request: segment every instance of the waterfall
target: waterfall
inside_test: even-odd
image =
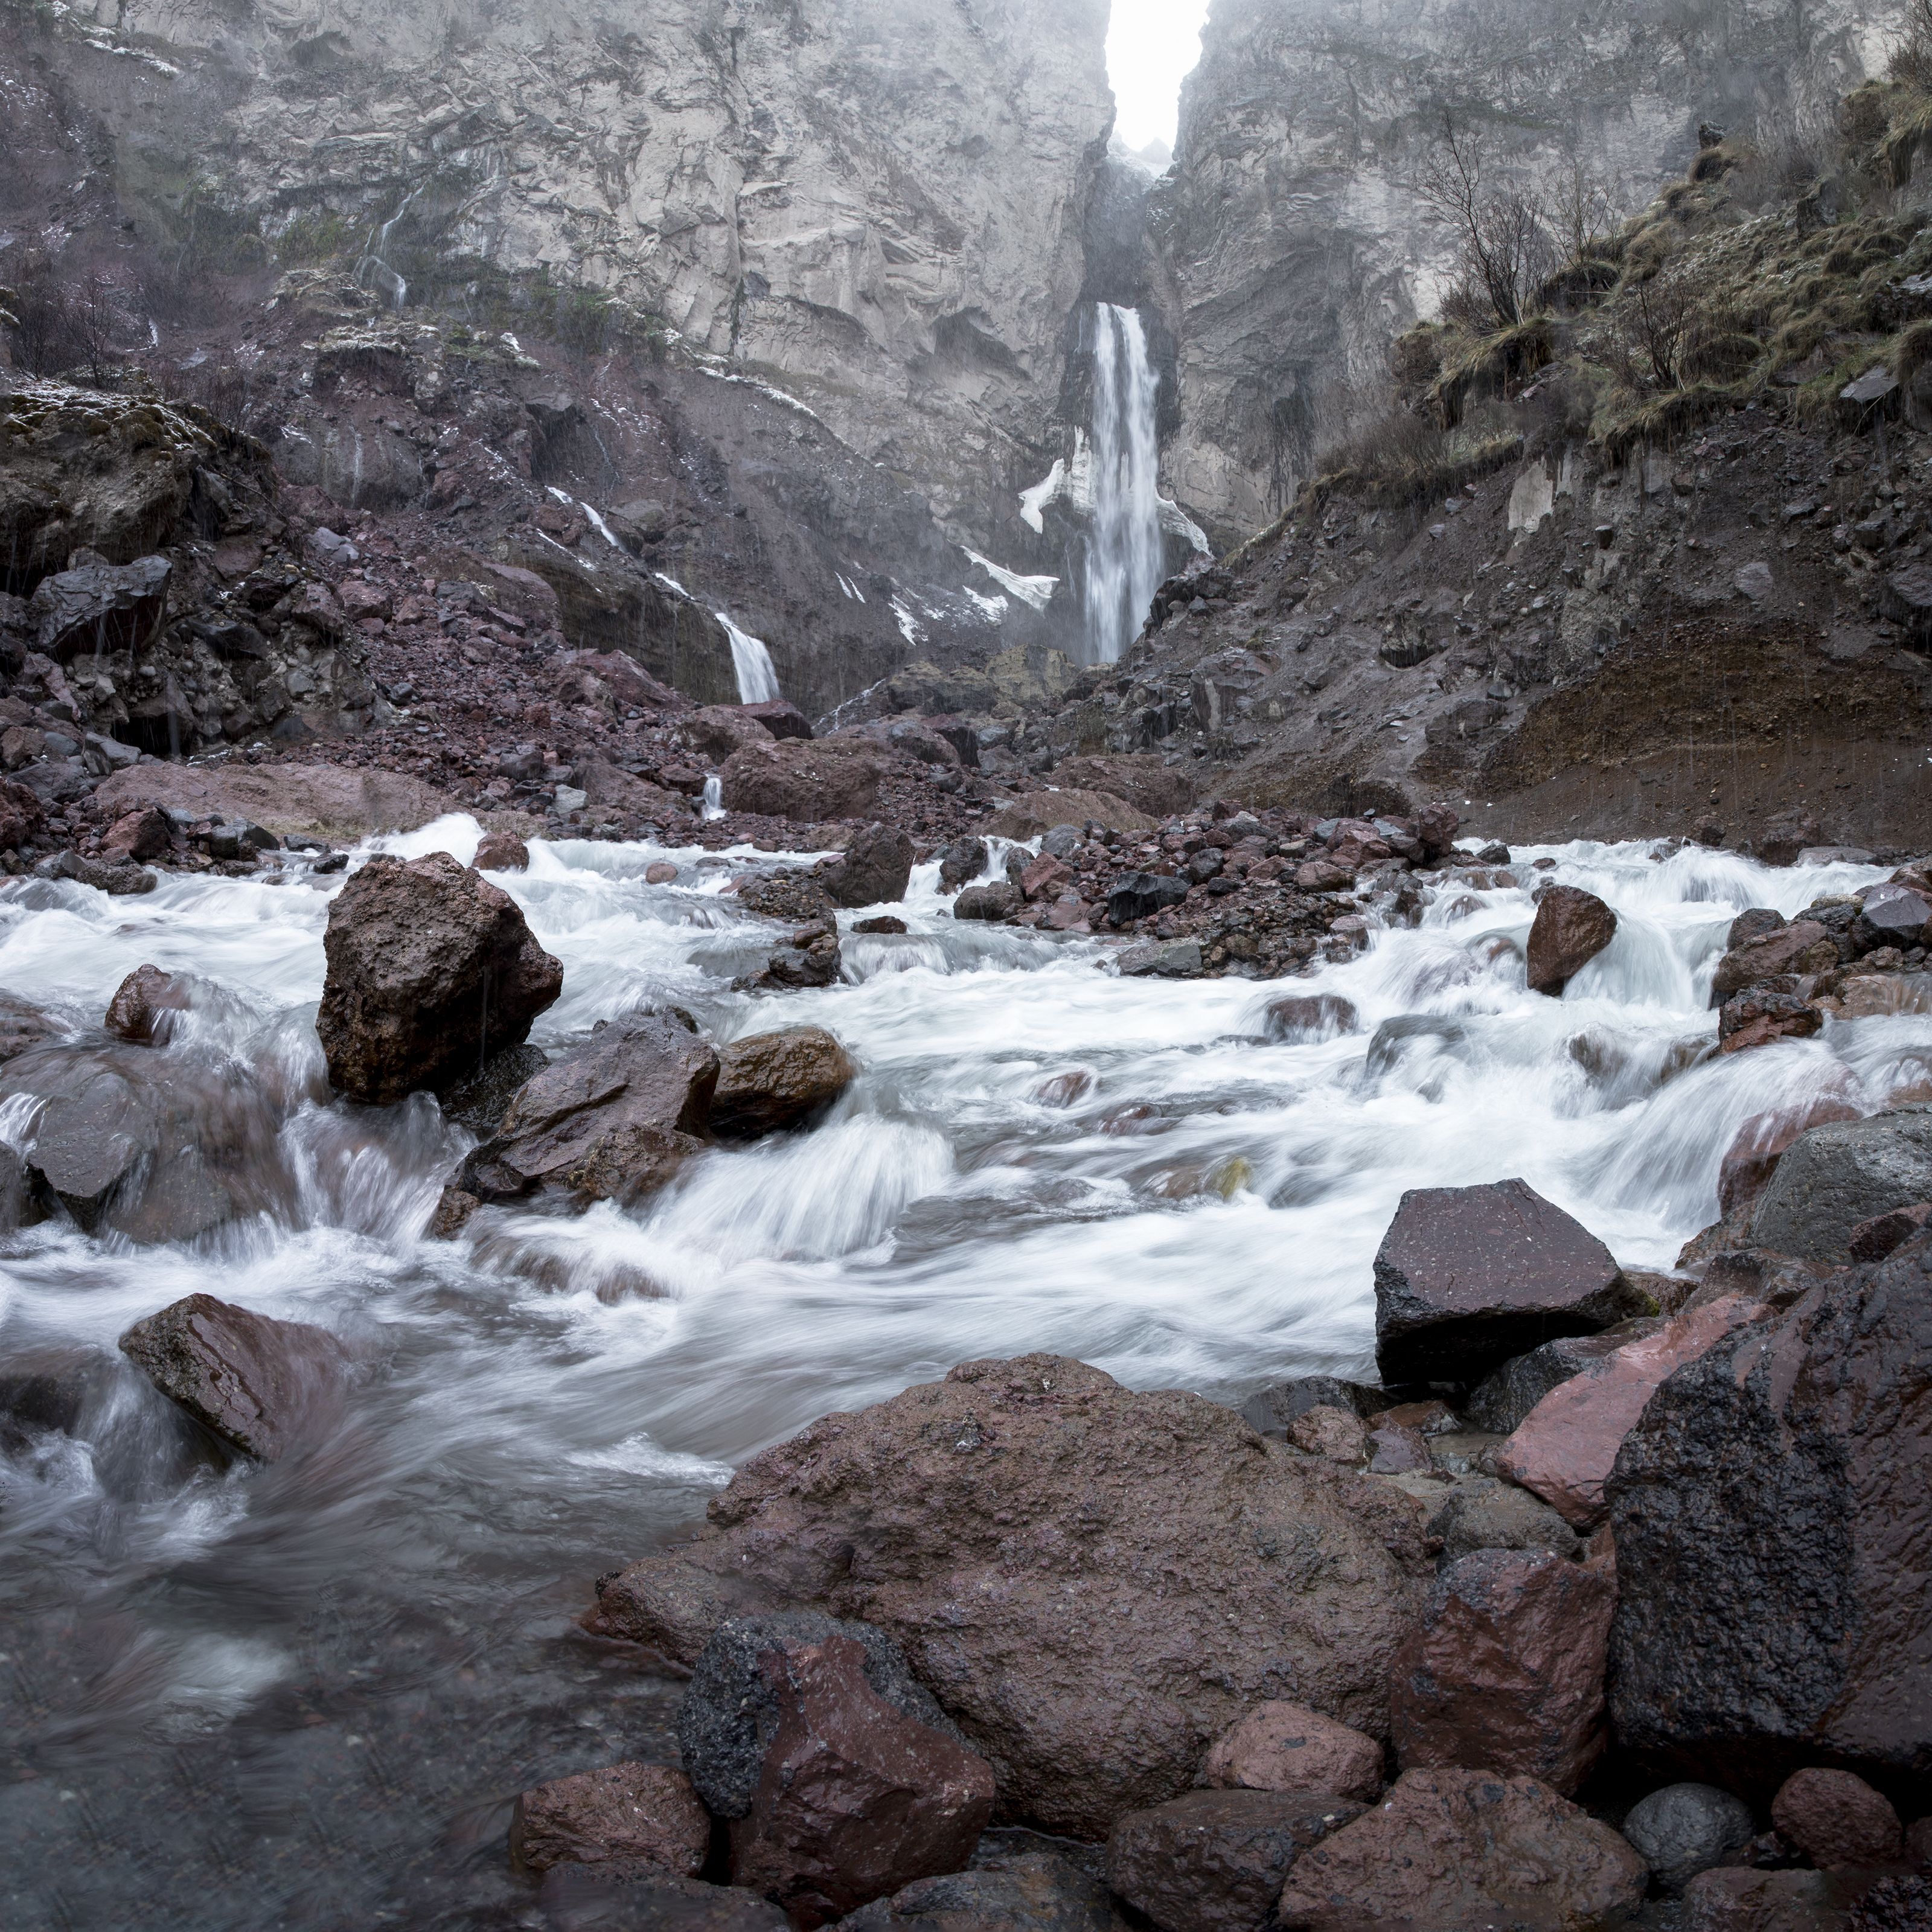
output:
[[[1150,364],[1144,327],[1138,311],[1111,304],[1096,306],[1091,414],[1091,517],[1085,571],[1085,602],[1089,662],[1114,662],[1141,627],[1165,573],[1158,481],[1158,448],[1156,422],[1158,379]]]
[[[740,629],[724,611],[713,613],[725,631],[730,645],[740,704],[761,703],[777,700],[781,695],[776,672],[766,646],[760,640]]]
[[[707,822],[726,815],[723,800],[722,776],[713,772],[705,778],[703,790],[700,816]]]

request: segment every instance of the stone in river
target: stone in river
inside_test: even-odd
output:
[[[902,829],[874,824],[856,829],[842,856],[826,868],[821,877],[833,901],[841,907],[852,908],[902,901],[908,889],[914,854],[911,839]]]
[[[509,1834],[512,1856],[525,1870],[538,1874],[564,1861],[593,1864],[614,1860],[637,1860],[661,1867],[671,1876],[696,1879],[706,1859],[710,1839],[710,1819],[681,1769],[629,1761],[551,1781],[524,1792],[517,1801]]]
[[[1733,1794],[1709,1785],[1688,1781],[1664,1787],[1646,1796],[1626,1815],[1622,1831],[1651,1866],[1653,1882],[1674,1895],[1699,1873],[1718,1865],[1750,1841],[1755,1828],[1752,1809]]]
[[[1852,1231],[1873,1216],[1932,1197],[1932,1108],[1922,1102],[1863,1119],[1818,1125],[1802,1134],[1784,1151],[1759,1198],[1752,1224],[1754,1244],[1805,1259],[1837,1263],[1848,1262]]]
[[[1528,981],[1532,991],[1558,997],[1570,979],[1610,943],[1618,928],[1616,912],[1598,896],[1576,887],[1553,884],[1543,890],[1526,948]]]
[[[728,1044],[720,1053],[720,1070],[711,1109],[711,1126],[721,1136],[748,1138],[803,1124],[836,1100],[856,1076],[856,1068],[836,1038],[822,1028],[806,1026],[752,1036]]]

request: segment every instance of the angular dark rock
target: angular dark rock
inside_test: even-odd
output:
[[[1847,1908],[1852,1902],[1853,1890],[1834,1875],[1812,1870],[1720,1868],[1706,1870],[1691,1878],[1684,1888],[1684,1922],[1690,1932],[1848,1932]]]
[[[719,1054],[720,1070],[711,1109],[711,1128],[720,1136],[748,1138],[802,1125],[836,1100],[856,1076],[857,1069],[836,1038],[823,1028],[800,1027],[753,1036],[729,1043]]]
[[[850,1932],[1120,1932],[1121,1925],[1105,1886],[1060,1856],[1039,1852],[976,1860],[974,1869],[921,1880],[860,1909],[841,1922]]]
[[[946,890],[955,890],[976,878],[986,870],[988,862],[988,848],[984,840],[969,835],[957,838],[944,848],[939,855],[940,884]]]
[[[1610,944],[1618,928],[1616,912],[1598,896],[1576,887],[1553,884],[1542,891],[1527,945],[1528,983],[1532,991],[1559,997],[1570,979]]]
[[[1875,887],[1865,896],[1852,926],[1852,939],[1862,952],[1889,945],[1903,950],[1923,945],[1932,919],[1932,899],[1905,885],[1887,883]],[[1792,970],[1815,970],[1820,969],[1793,966]]]
[[[628,1204],[664,1186],[704,1144],[718,1070],[718,1055],[678,1015],[642,1013],[596,1027],[586,1046],[550,1064],[519,1089],[496,1135],[466,1157],[456,1186],[484,1202],[506,1202],[541,1194],[577,1204],[608,1199]]]
[[[1107,898],[1107,914],[1111,922],[1118,928],[1186,901],[1188,882],[1180,878],[1146,872],[1131,872],[1121,875]]]
[[[1360,1031],[1360,1024],[1356,1008],[1350,1001],[1335,994],[1282,997],[1270,1000],[1266,1010],[1264,1030],[1268,1039],[1288,1044],[1321,1041]]]
[[[1289,1870],[1301,1853],[1362,1814],[1361,1805],[1327,1794],[1232,1789],[1191,1792],[1160,1806],[1127,1814],[1116,1821],[1108,1840],[1107,1875],[1110,1888],[1163,1932],[1259,1932],[1273,1923],[1275,1906]]]
[[[262,1462],[275,1462],[298,1443],[325,1429],[340,1400],[348,1360],[340,1343],[325,1329],[267,1318],[197,1292],[135,1324],[119,1338],[119,1347],[166,1395],[220,1438]]]
[[[1802,917],[1795,922],[1739,940],[1736,939],[1714,970],[1709,1004],[1718,1007],[1749,986],[1786,974],[1818,974],[1831,970],[1838,964],[1838,948],[1824,926]],[[1754,915],[1740,915],[1740,922]]]
[[[122,566],[98,562],[43,578],[30,601],[30,614],[36,628],[36,650],[63,665],[78,657],[140,651],[159,630],[164,616],[172,566],[166,557],[150,555]]]
[[[1932,1538],[1932,1287],[1922,1238],[1875,1268],[1857,1268],[1820,1284],[1781,1316],[1739,1330],[1662,1384],[1625,1439],[1606,1488],[1621,1596],[1612,1638],[1611,1715],[1622,1744],[1679,1768],[1768,1789],[1795,1769],[1822,1760],[1883,1778],[1932,1762],[1932,1702],[1900,1690],[1932,1670],[1932,1600],[1918,1556]]]
[[[562,988],[562,965],[538,944],[514,900],[476,872],[440,852],[409,862],[380,854],[350,878],[331,904],[325,940],[327,971],[317,1024],[333,1086],[356,1101],[387,1105],[420,1089],[446,1091],[505,1048],[524,1044],[535,1018],[555,1002]]]
[[[739,707],[743,716],[761,726],[769,736],[775,740],[795,739],[810,740],[814,735],[809,721],[802,712],[787,700],[772,700],[747,704]]]
[[[796,925],[831,919],[835,908],[821,874],[794,868],[744,880],[740,884],[736,896],[742,908],[759,916]]]
[[[1852,1262],[1870,1263],[1882,1260],[1932,1221],[1932,1202],[1921,1202],[1874,1217],[1859,1224],[1852,1230],[1847,1245]]]
[[[842,856],[826,868],[822,877],[832,901],[842,907],[853,908],[902,901],[908,888],[914,856],[912,842],[904,830],[872,824],[855,830]]]
[[[1478,1475],[1458,1483],[1430,1520],[1428,1534],[1442,1542],[1442,1562],[1445,1568],[1462,1557],[1484,1550],[1548,1550],[1568,1558],[1580,1553],[1580,1539],[1564,1519],[1540,1498],[1516,1485]]]
[[[1749,1843],[1755,1830],[1751,1808],[1730,1792],[1706,1784],[1679,1783],[1653,1791],[1634,1806],[1624,1820],[1623,1833],[1650,1865],[1653,1882],[1667,1893],[1676,1895],[1697,1874],[1718,1865]]]
[[[1784,1153],[1804,1133],[1815,1126],[1861,1118],[1858,1108],[1827,1096],[1799,1106],[1753,1116],[1739,1128],[1722,1161],[1718,1184],[1720,1211],[1726,1221],[1738,1220],[1752,1208],[1762,1192]]]
[[[1726,1000],[1719,1010],[1720,1052],[1728,1055],[1788,1039],[1804,1039],[1816,1034],[1824,1024],[1822,1012],[1809,1002],[1804,992],[1778,980],[1756,984]]]
[[[1365,1418],[1387,1406],[1388,1398],[1378,1390],[1326,1376],[1308,1376],[1270,1386],[1248,1397],[1240,1412],[1252,1427],[1264,1434],[1281,1434],[1300,1416],[1317,1407],[1339,1408]]]
[[[526,1044],[506,1048],[490,1057],[479,1070],[447,1089],[441,1098],[445,1116],[484,1138],[495,1134],[520,1088],[548,1067],[550,1057],[540,1048]]]
[[[970,886],[959,892],[952,904],[952,914],[955,920],[993,922],[1003,920],[1020,907],[1024,899],[1018,886],[1002,880],[981,886]]]
[[[1806,1259],[1838,1263],[1849,1262],[1851,1233],[1862,1223],[1878,1215],[1932,1197],[1932,1108],[1920,1103],[1864,1119],[1818,1125],[1798,1136],[1779,1158],[1775,1171],[1760,1194],[1753,1218],[1753,1240],[1756,1245]]]
[[[104,1019],[106,1030],[122,1039],[137,1044],[164,1044],[172,1028],[172,1015],[190,1010],[193,990],[186,976],[169,974],[153,965],[143,965],[128,975],[116,992]]]
[[[1560,1336],[1597,1332],[1635,1312],[1617,1264],[1601,1241],[1518,1179],[1477,1186],[1412,1190],[1405,1194],[1376,1258],[1377,1365],[1385,1384],[1476,1383],[1504,1362]]]
[[[809,823],[863,818],[875,804],[880,778],[892,764],[890,754],[871,742],[845,736],[814,740],[790,739],[748,745],[731,754],[721,769],[723,802],[728,811],[757,813]]]

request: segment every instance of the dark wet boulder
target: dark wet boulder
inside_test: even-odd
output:
[[[1649,1864],[1654,1882],[1668,1894],[1676,1894],[1699,1873],[1726,1863],[1751,1840],[1755,1829],[1752,1809],[1732,1793],[1708,1784],[1684,1781],[1653,1791],[1634,1806],[1624,1820],[1622,1832]]]
[[[968,834],[951,842],[939,854],[940,885],[946,890],[956,890],[978,878],[988,868],[988,852],[985,840]]]
[[[793,739],[809,740],[814,736],[808,718],[794,704],[781,699],[755,702],[738,707],[745,717],[760,726],[770,737],[776,740]]]
[[[1624,1438],[1606,1488],[1621,1596],[1612,1638],[1611,1714],[1622,1744],[1690,1774],[1768,1788],[1796,1768],[1825,1761],[1885,1780],[1932,1764],[1932,1700],[1907,1692],[1932,1670],[1932,1602],[1921,1558],[1932,1540],[1932,1282],[1924,1237],[1875,1267],[1852,1268],[1818,1284],[1783,1314],[1737,1330],[1662,1383]]]
[[[1547,1550],[1569,1558],[1580,1554],[1582,1544],[1569,1524],[1543,1500],[1513,1484],[1478,1474],[1458,1482],[1429,1521],[1428,1534],[1442,1544],[1440,1562],[1444,1568],[1460,1558],[1480,1550]]]
[[[680,1720],[680,1742],[692,1781],[713,1813],[729,1820],[732,1882],[774,1898],[802,1929],[820,1925],[914,1882],[964,1867],[991,1816],[994,1796],[993,1768],[968,1748],[928,1695],[914,1682],[896,1644],[879,1630],[812,1615],[727,1622],[698,1659]]]
[[[735,895],[742,908],[756,915],[796,925],[832,919],[834,905],[821,874],[812,872],[788,869],[740,880]]]
[[[54,1023],[38,1007],[3,992],[0,992],[0,1065],[7,1063],[20,1054],[46,1042],[58,1032]]]
[[[719,1059],[680,1013],[638,1013],[620,1021],[599,1023],[585,1046],[550,1064],[519,1090],[496,1134],[466,1158],[455,1186],[485,1203],[502,1203],[542,1196],[560,1205],[584,1206],[598,1199],[632,1203],[667,1184],[707,1138]]]
[[[1570,979],[1610,943],[1618,927],[1616,912],[1598,896],[1576,887],[1552,884],[1540,892],[1527,946],[1528,982],[1532,991],[1558,997]]]
[[[1750,1117],[1738,1130],[1721,1162],[1718,1185],[1719,1210],[1726,1221],[1741,1222],[1757,1202],[1784,1152],[1812,1127],[1862,1118],[1859,1110],[1834,1098],[1824,1097]]]
[[[296,1444],[325,1430],[338,1410],[347,1375],[347,1356],[336,1337],[321,1328],[267,1318],[197,1292],[136,1323],[120,1337],[119,1347],[164,1394],[224,1442],[262,1462],[275,1462]]]
[[[130,860],[110,864],[68,850],[56,853],[36,866],[36,875],[50,879],[70,880],[113,896],[138,896],[154,890],[158,883],[154,874]]]
[[[1189,882],[1179,878],[1147,872],[1131,872],[1122,875],[1107,897],[1108,919],[1114,926],[1120,928],[1186,901]]]
[[[826,890],[836,904],[848,908],[898,902],[904,898],[909,881],[914,855],[911,839],[903,830],[874,824],[857,828],[841,857],[826,866],[822,874]]]
[[[173,842],[174,828],[166,812],[157,806],[150,806],[124,814],[112,824],[102,841],[102,857],[110,865],[130,861],[150,861],[166,857]]]
[[[1360,1022],[1354,1004],[1337,994],[1325,994],[1280,997],[1270,1001],[1265,1010],[1264,1032],[1268,1040],[1285,1043],[1300,1043],[1323,1041],[1360,1031]]]
[[[1389,1399],[1379,1390],[1329,1376],[1306,1376],[1268,1387],[1249,1396],[1242,1406],[1241,1413],[1250,1425],[1263,1434],[1282,1434],[1300,1416],[1318,1407],[1335,1408],[1365,1419],[1388,1405]]]
[[[446,1117],[484,1138],[495,1134],[520,1090],[549,1066],[549,1057],[542,1048],[526,1043],[505,1048],[490,1057],[478,1070],[447,1089],[442,1096],[441,1106]]]
[[[1760,1194],[1751,1222],[1756,1245],[1804,1259],[1837,1263],[1848,1262],[1853,1230],[1876,1216],[1932,1197],[1932,1106],[1918,1104],[1860,1120],[1828,1122],[1800,1134],[1778,1158],[1774,1171]]]
[[[175,1023],[173,1016],[189,1011],[192,1003],[192,983],[186,976],[170,974],[148,964],[128,974],[117,989],[104,1019],[106,1031],[130,1043],[164,1044]]]
[[[762,970],[742,976],[736,984],[741,988],[758,991],[778,991],[820,988],[838,982],[842,968],[842,950],[836,920],[830,914],[794,929],[788,944],[775,949]]]
[[[1904,950],[1924,945],[1932,920],[1932,902],[1924,894],[1901,884],[1886,883],[1875,887],[1865,896],[1851,929],[1853,942],[1862,953],[1888,946]],[[1816,970],[1820,968],[1792,968],[1792,970]]]
[[[513,832],[492,830],[485,833],[478,845],[472,864],[478,872],[521,872],[528,869],[529,851],[524,840]]]
[[[835,1101],[856,1077],[856,1068],[836,1039],[823,1028],[800,1027],[752,1036],[730,1043],[719,1054],[720,1071],[711,1110],[711,1127],[722,1136],[748,1138],[802,1125]]]
[[[710,1819],[682,1771],[672,1767],[628,1761],[546,1783],[523,1792],[517,1800],[510,1831],[512,1857],[525,1870],[538,1874],[563,1862],[595,1864],[623,1859],[658,1866],[671,1876],[694,1880],[705,1862],[710,1838]]]
[[[1816,1035],[1823,1026],[1823,1014],[1805,995],[1809,982],[1778,980],[1757,983],[1726,1000],[1719,1010],[1720,1052],[1728,1055],[1788,1040],[1801,1040]]]
[[[139,652],[155,636],[164,620],[172,566],[164,556],[149,555],[121,566],[98,561],[43,578],[30,601],[30,617],[36,628],[35,649],[55,662],[64,664],[79,657]]]
[[[1838,948],[1827,928],[1812,920],[1802,918],[1793,923],[1735,938],[1714,970],[1709,1004],[1718,1007],[1748,987],[1785,975],[1816,975],[1831,970],[1839,963]],[[1754,916],[1747,913],[1734,924],[1733,932],[1743,921]]]
[[[1405,1194],[1376,1258],[1377,1364],[1385,1386],[1431,1383],[1467,1385],[1480,1381],[1501,1364],[1559,1336],[1598,1332],[1633,1313],[1631,1293],[1610,1251],[1593,1234],[1519,1179],[1469,1187],[1412,1190]]]
[[[27,1166],[21,1155],[8,1143],[0,1142],[0,1236],[13,1233],[24,1226],[34,1224],[45,1217]]]
[[[439,852],[410,862],[378,855],[348,880],[331,905],[325,940],[327,970],[317,1025],[333,1086],[355,1100],[388,1105],[418,1089],[444,1092],[505,1048],[523,1044],[536,1018],[554,1003],[562,989],[562,965],[538,944],[514,901],[476,871]]]
[[[982,886],[970,886],[958,893],[952,906],[952,915],[956,920],[998,922],[1019,909],[1024,900],[1018,886],[1001,880]]]
[[[76,1433],[90,1406],[102,1395],[108,1378],[104,1372],[104,1358],[91,1350],[80,1348],[14,1349],[0,1366],[0,1452],[16,1453],[40,1435]]]
[[[859,1910],[841,1922],[850,1932],[1120,1932],[1120,1924],[1106,1886],[1066,1859],[1048,1852],[978,1857],[972,1870],[922,1880]]]
[[[1107,1846],[1107,1878],[1112,1890],[1163,1932],[1262,1932],[1275,1924],[1274,1908],[1290,1868],[1307,1849],[1362,1815],[1362,1805],[1329,1794],[1231,1789],[1190,1792],[1162,1805],[1128,1814],[1115,1822]]]

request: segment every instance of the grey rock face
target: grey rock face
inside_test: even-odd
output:
[[[1805,1259],[1843,1263],[1849,1261],[1851,1233],[1862,1222],[1895,1208],[1932,1198],[1932,1107],[1916,1106],[1861,1120],[1830,1124],[1803,1134],[1783,1155],[1760,1201],[1752,1225],[1755,1244]]]
[[[1220,534],[1258,527],[1278,513],[1348,412],[1350,394],[1376,382],[1390,335],[1433,306],[1450,263],[1445,234],[1427,219],[1414,185],[1427,131],[1444,98],[1462,102],[1516,166],[1550,173],[1574,152],[1599,166],[1626,212],[1640,206],[1694,155],[1700,119],[1742,133],[1760,110],[1767,124],[1825,110],[1863,76],[1862,50],[1880,46],[1889,11],[1875,0],[1831,0],[1798,16],[1768,0],[1665,22],[1662,0],[1610,10],[1589,4],[1471,9],[1441,0],[1405,7],[1336,0],[1218,0],[1204,37],[1202,62],[1184,86],[1176,169],[1155,190],[1150,213],[1162,310],[1180,346],[1180,426],[1166,454],[1174,494]]]
[[[1751,1809],[1731,1793],[1709,1785],[1684,1782],[1654,1791],[1634,1806],[1623,1822],[1623,1832],[1650,1865],[1654,1881],[1675,1894],[1694,1876],[1719,1864],[1726,1854],[1748,1842],[1754,1832]]]

